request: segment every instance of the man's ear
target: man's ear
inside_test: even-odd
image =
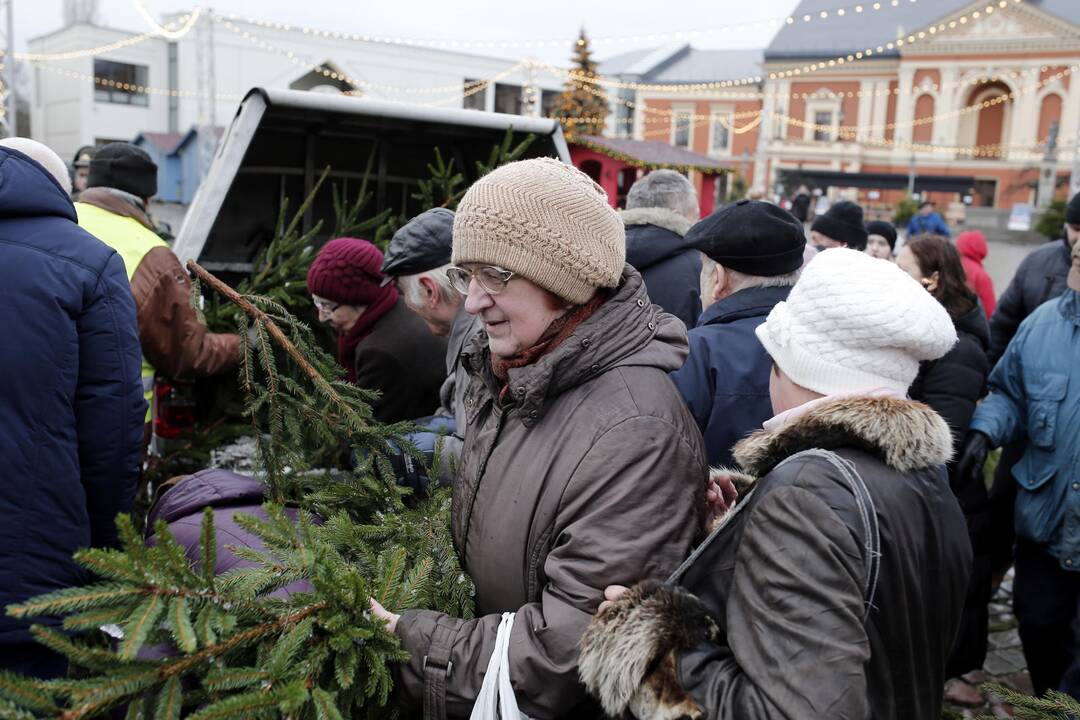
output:
[[[726,270],[723,266],[717,263],[714,270],[712,287],[711,292],[711,301],[715,302],[722,299],[728,278]]]
[[[429,275],[420,275],[419,282],[424,292],[424,304],[429,308],[433,308],[437,305],[439,297],[439,290],[436,282]]]

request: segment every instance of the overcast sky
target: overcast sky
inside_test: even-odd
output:
[[[473,51],[516,59],[528,56],[554,62],[567,62],[570,48],[579,27],[584,26],[590,36],[598,38],[694,30],[707,31],[690,41],[697,47],[765,47],[779,25],[773,23],[755,30],[723,31],[724,26],[783,18],[798,4],[798,0],[676,0],[639,5],[639,10],[626,0],[545,0],[509,3],[504,0],[396,0],[392,2],[357,1],[352,8],[339,0],[213,0],[211,7],[218,12],[256,15],[262,19],[332,30],[403,37],[481,41],[517,41],[565,39],[564,47],[477,49]],[[62,23],[62,0],[14,0],[17,49],[25,51],[27,39],[59,29]],[[98,24],[141,32],[148,28],[133,6],[133,0],[98,0]],[[675,41],[674,40],[613,43],[596,42],[595,57],[603,59],[635,47],[648,47]],[[191,9],[195,0],[142,0],[156,18],[167,12]]]

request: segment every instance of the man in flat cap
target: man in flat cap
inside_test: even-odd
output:
[[[440,406],[427,424],[437,430],[445,430],[441,468],[443,482],[449,482],[450,458],[456,459],[461,447],[465,424],[464,393],[468,385],[468,375],[460,360],[465,343],[479,328],[476,318],[464,311],[464,298],[449,282],[445,270],[451,266],[454,211],[439,207],[428,210],[415,217],[395,233],[387,248],[381,269],[387,281],[395,283],[407,307],[422,319],[434,335],[446,338],[446,379],[439,391]],[[413,435],[413,442],[423,450],[434,449],[432,433]],[[417,480],[407,472],[401,472],[405,484],[417,486]],[[405,461],[394,459],[395,469]]]
[[[686,236],[702,254],[701,298],[705,308],[696,326],[688,332],[690,352],[684,367],[671,374],[704,436],[709,465],[733,465],[731,446],[773,416],[769,393],[770,359],[754,333],[776,304],[786,299],[799,276],[806,242],[802,224],[785,210],[763,201],[740,200],[699,221]]]

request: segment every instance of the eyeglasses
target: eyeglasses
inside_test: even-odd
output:
[[[496,266],[487,265],[471,270],[457,266],[450,267],[445,272],[452,287],[464,296],[468,294],[471,280],[475,278],[483,290],[492,295],[501,293],[515,273]]]
[[[332,302],[318,298],[313,298],[313,303],[315,307],[320,313],[324,313],[328,315],[332,314],[339,308],[341,304]]]

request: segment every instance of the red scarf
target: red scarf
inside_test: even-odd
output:
[[[400,294],[392,283],[382,287],[383,292],[378,298],[370,303],[351,329],[346,333],[338,334],[338,355],[339,361],[346,370],[346,377],[349,382],[356,382],[355,359],[355,350],[358,344],[372,332],[377,321],[394,307]]]
[[[537,342],[517,355],[505,358],[491,356],[491,367],[493,375],[505,384],[499,394],[500,404],[507,395],[509,388],[508,381],[510,369],[523,367],[532,364],[561,345],[568,337],[606,301],[607,293],[603,290],[599,290],[590,301],[568,312],[551,323]]]

